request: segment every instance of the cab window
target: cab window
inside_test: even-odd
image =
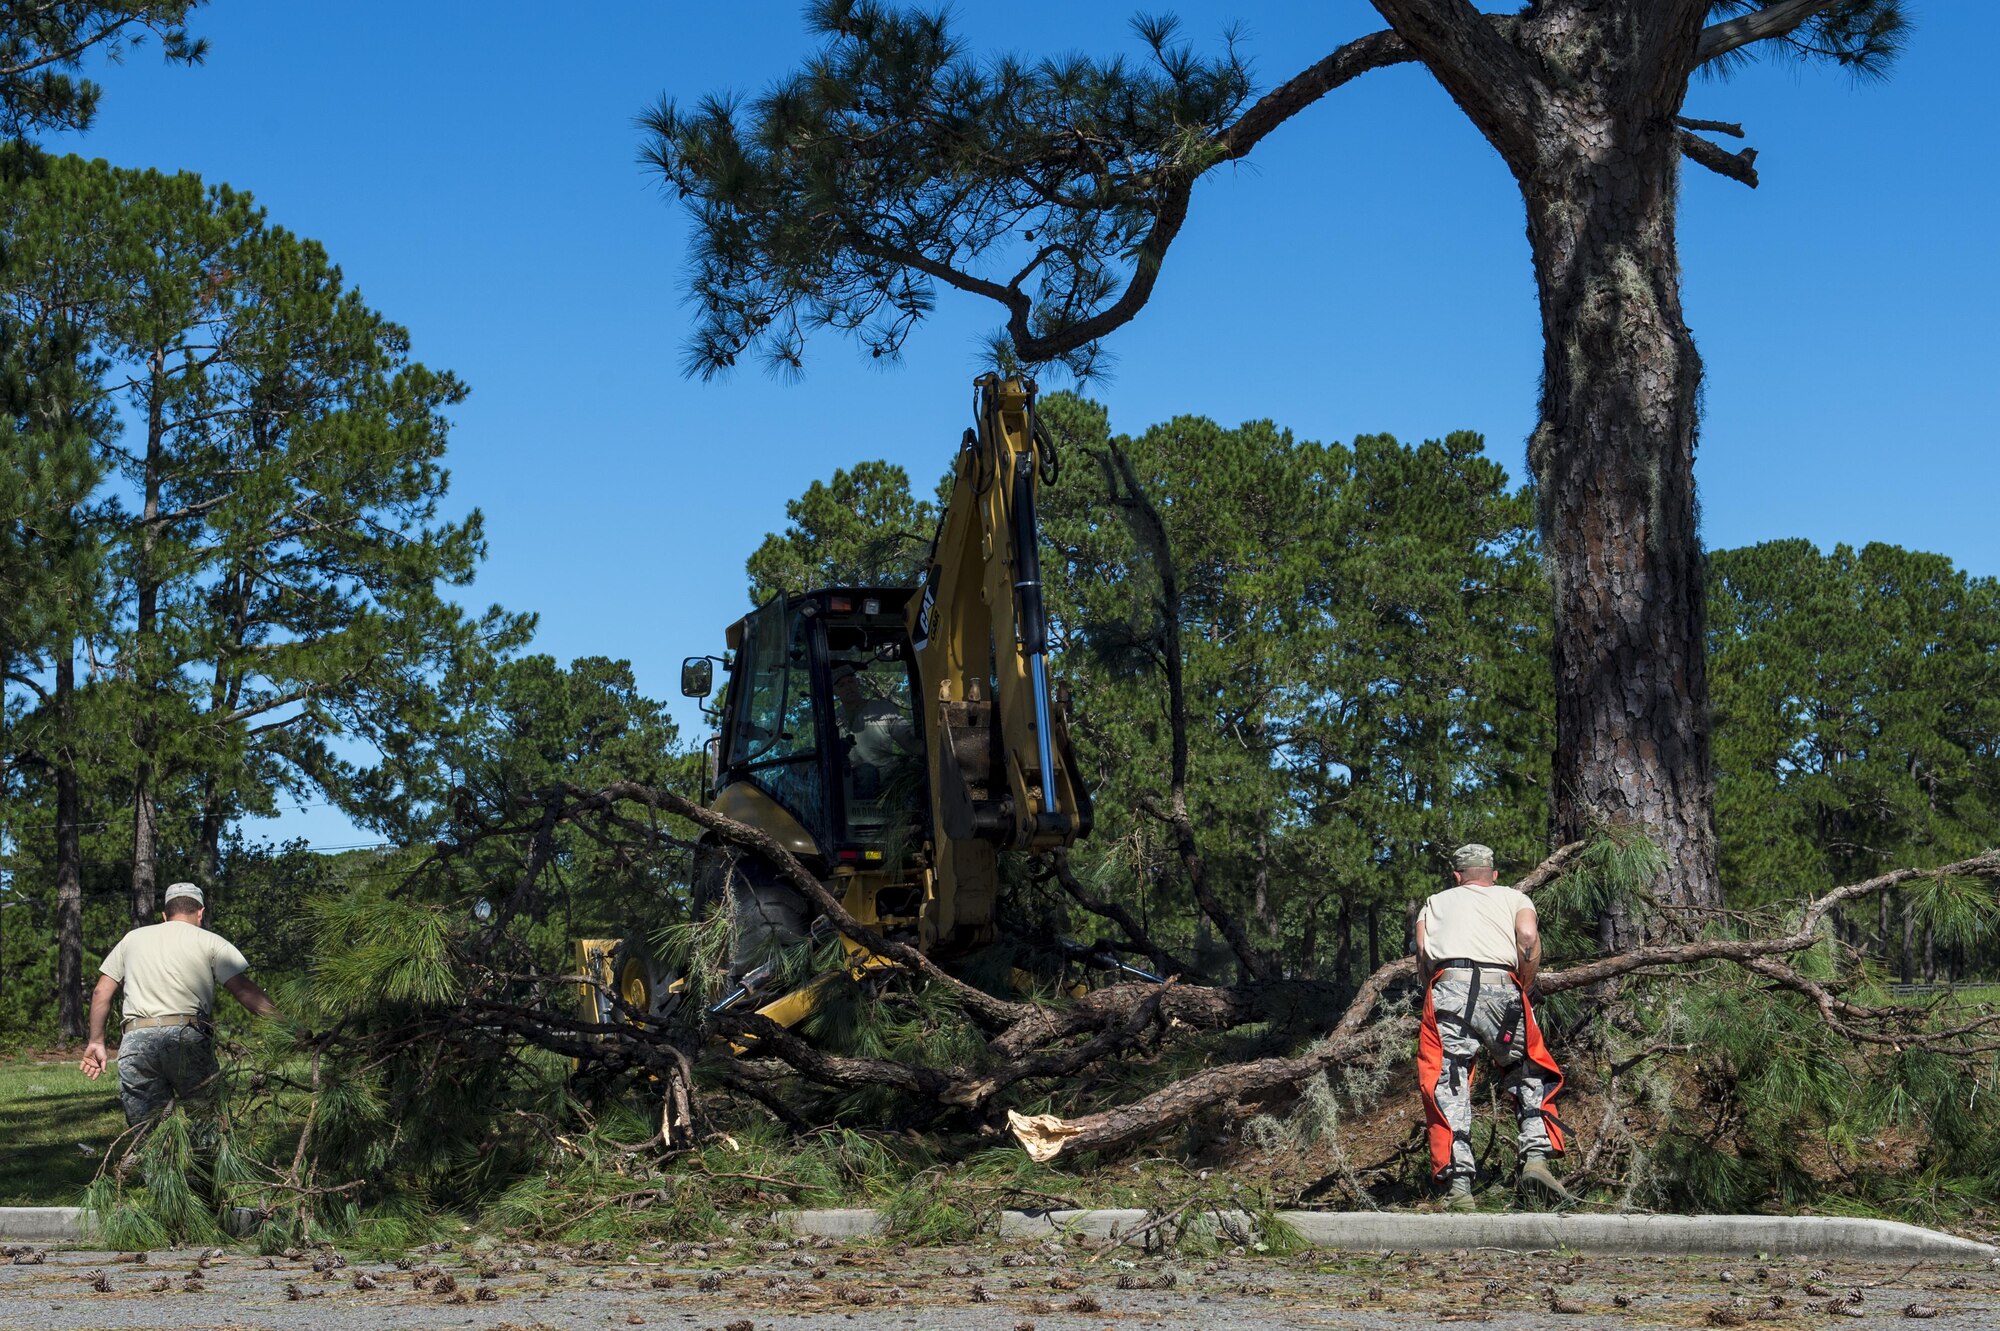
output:
[[[734,736],[732,763],[811,829],[818,824],[822,803],[816,761],[817,745],[807,632],[810,621],[781,597],[746,620],[737,677],[742,681],[742,701]]]

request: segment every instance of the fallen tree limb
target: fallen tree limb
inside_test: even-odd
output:
[[[1309,1053],[1208,1069],[1131,1103],[1062,1122],[1059,1155],[1114,1148],[1148,1137],[1218,1106],[1256,1098],[1299,1083],[1339,1065],[1362,1049],[1360,1030],[1390,985],[1415,976],[1415,959],[1407,957],[1383,965],[1364,984],[1330,1035]],[[1748,969],[1768,957],[1805,950],[1821,941],[1820,927],[1834,906],[1922,877],[1963,876],[2000,879],[2000,850],[1936,869],[1899,870],[1831,891],[1809,903],[1795,932],[1776,938],[1700,940],[1680,945],[1647,947],[1541,976],[1537,986],[1544,994],[1579,988],[1614,976],[1714,959],[1738,962]],[[1532,890],[1555,878],[1577,847],[1567,847],[1522,880],[1523,890]],[[1987,1020],[1968,1023],[1957,1034],[1986,1028]]]
[[[1073,1003],[1053,1005],[999,999],[950,975],[917,948],[889,939],[853,918],[809,870],[774,839],[665,790],[628,782],[593,790],[565,787],[560,802],[535,801],[531,821],[511,831],[529,837],[529,863],[537,863],[553,822],[605,815],[626,831],[656,835],[623,811],[635,806],[685,819],[761,856],[845,936],[942,988],[987,1034],[986,1057],[978,1068],[932,1068],[896,1059],[835,1055],[754,1014],[723,1013],[703,1033],[741,1036],[751,1058],[828,1089],[886,1086],[940,1113],[981,1111],[1012,1085],[1065,1079],[1150,1038],[1161,1041],[1172,1031],[1217,1032],[1257,1022],[1319,1035],[1305,1052],[1209,1067],[1126,1104],[1057,1123],[1062,1154],[1117,1148],[1159,1133],[1215,1108],[1269,1096],[1363,1055],[1384,1035],[1376,1021],[1383,996],[1416,977],[1414,958],[1400,958],[1377,968],[1334,1018],[1335,986],[1255,974],[1237,986],[1123,983],[1092,991]],[[1786,931],[1768,936],[1713,936],[1650,944],[1540,975],[1538,992],[1555,995],[1630,974],[1709,964],[1731,965],[1806,999],[1829,1025],[1861,1046],[1926,1047],[1964,1056],[1997,1047],[1977,1038],[2000,1030],[2000,1014],[1985,1013],[1940,1029],[1925,1010],[1856,1004],[1783,960],[1825,942],[1827,921],[1838,906],[1929,877],[2000,878],[2000,850],[1937,868],[1895,870],[1809,899]],[[595,1058],[609,1067],[653,1070],[674,1061],[642,1046],[651,1041],[701,1039],[685,1029],[677,1038],[644,1013],[622,1028],[573,1022],[537,1025],[527,1010],[486,1007],[487,1019],[559,1052]],[[1128,917],[1096,900],[1058,863],[1057,873],[1074,900],[1125,928],[1135,945],[1163,964],[1175,960]],[[784,1103],[775,1081],[738,1074],[724,1080],[795,1127],[805,1119]],[[1583,844],[1559,848],[1515,885],[1532,894],[1573,868]],[[1732,916],[1709,925],[1741,930],[1748,921]]]

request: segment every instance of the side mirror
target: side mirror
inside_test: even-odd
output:
[[[694,698],[705,698],[711,693],[713,686],[713,663],[708,657],[691,657],[684,660],[681,673],[681,692],[684,696]]]

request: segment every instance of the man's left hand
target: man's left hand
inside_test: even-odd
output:
[[[104,1071],[109,1054],[103,1040],[94,1040],[88,1043],[79,1066],[83,1074],[90,1080],[96,1080]]]

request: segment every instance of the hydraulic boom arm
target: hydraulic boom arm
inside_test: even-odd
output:
[[[997,885],[997,848],[1044,849],[1067,845],[1090,830],[1089,797],[1078,782],[1066,722],[1049,685],[1047,618],[1042,594],[1036,505],[1040,486],[1055,477],[1055,455],[1036,419],[1033,381],[987,374],[976,382],[977,427],[967,430],[957,459],[954,484],[909,622],[930,772],[934,882],[924,921],[925,942],[976,943],[991,936]]]

